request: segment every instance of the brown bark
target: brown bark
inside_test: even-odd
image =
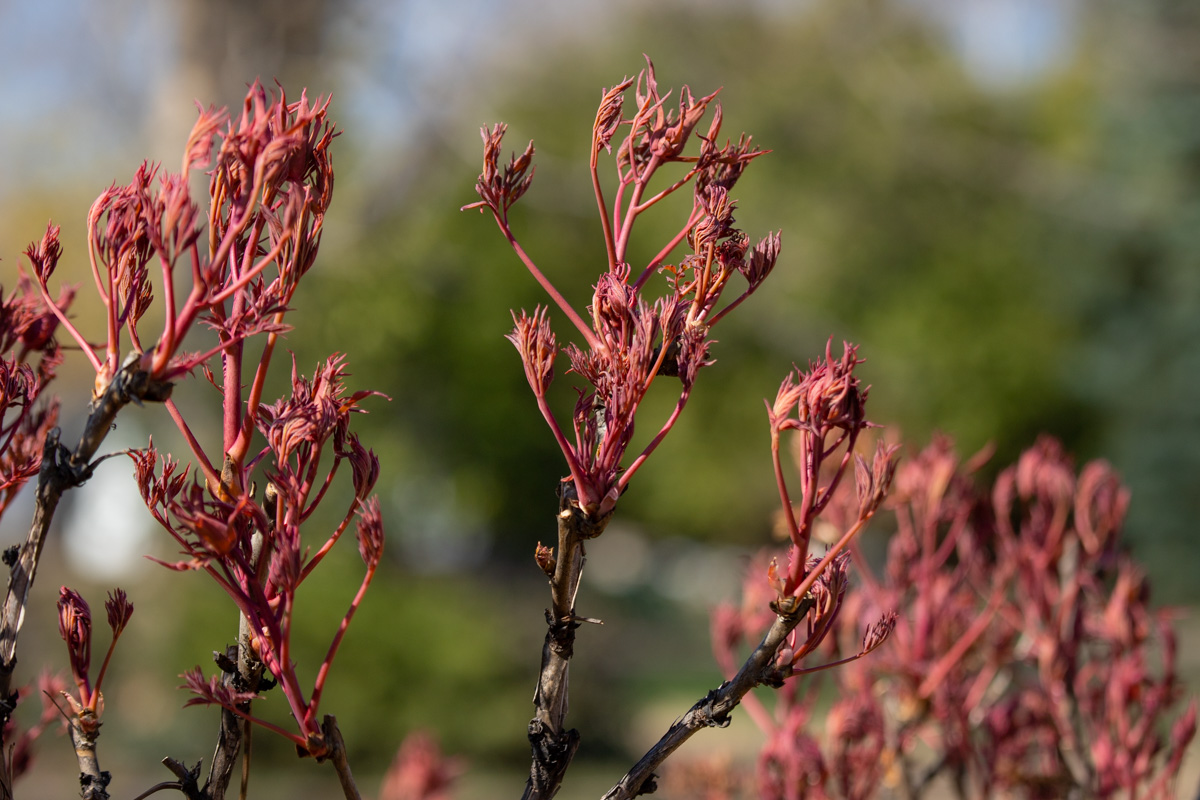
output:
[[[100,769],[95,747],[99,732],[100,722],[93,713],[85,710],[80,714],[71,718],[69,725],[69,732],[80,769],[80,795],[83,800],[110,800],[107,787],[111,780],[111,774]]]
[[[333,715],[326,715],[323,720],[322,731],[326,742],[330,747],[330,751],[322,760],[328,760],[332,762],[339,779],[346,800],[362,800],[352,775],[347,757],[344,740]]]
[[[550,582],[552,606],[546,613],[548,628],[543,648],[540,673],[534,698],[535,715],[529,724],[528,737],[531,743],[532,759],[530,774],[523,797],[527,800],[547,800],[556,794],[579,743],[578,731],[565,729],[569,702],[569,664],[572,657],[575,633],[582,620],[575,614],[575,601],[586,557],[584,542],[601,534],[611,518],[611,512],[593,520],[585,515],[574,501],[574,490],[566,483],[560,492],[558,520],[558,544],[554,569]]]

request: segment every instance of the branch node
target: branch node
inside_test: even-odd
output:
[[[226,651],[213,651],[213,660],[217,667],[226,675],[238,675],[238,667],[236,659],[237,655],[237,647],[228,647]]]
[[[178,778],[178,785],[170,788],[177,788],[183,795],[191,800],[199,800],[205,796],[198,784],[199,776],[202,765],[202,759],[196,762],[195,766],[189,769],[182,763],[170,757],[164,757],[160,762]]]
[[[580,736],[577,730],[571,729],[555,735],[540,719],[534,718],[529,722],[528,735],[534,756],[530,777],[531,785],[539,797],[552,797],[561,783],[564,775],[580,743]]]
[[[92,775],[81,771],[79,778],[81,798],[108,798],[107,787],[111,781],[111,773],[108,771],[102,771],[97,775]]]
[[[718,709],[718,701],[723,700],[722,695],[727,683],[716,689],[710,690],[706,695],[701,704],[702,720],[707,727],[713,727],[724,728],[729,726],[731,722],[730,713],[733,707]]]

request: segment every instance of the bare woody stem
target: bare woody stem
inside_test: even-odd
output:
[[[696,702],[691,709],[673,724],[663,736],[605,796],[602,800],[627,800],[655,790],[654,773],[660,764],[700,729],[708,727],[726,727],[730,722],[729,714],[749,691],[760,685],[779,686],[790,673],[790,668],[779,668],[774,663],[776,654],[790,633],[806,615],[815,602],[808,595],[791,614],[778,615],[760,643],[734,677]]]
[[[220,728],[209,775],[202,792],[204,800],[224,800],[239,755],[244,746],[242,786],[241,796],[245,795],[248,779],[247,769],[250,755],[250,724],[232,711],[222,708]],[[264,670],[263,664],[254,654],[251,644],[252,626],[245,616],[239,614],[238,646],[227,648],[225,662],[218,658],[218,664],[223,670],[223,682],[242,692],[258,692]],[[252,538],[251,564],[257,567],[261,560],[263,537],[261,533],[255,533]],[[244,702],[237,706],[249,715],[250,702]]]
[[[243,742],[246,725],[242,719],[228,709],[222,709],[220,728],[208,779],[204,787],[198,791],[197,797],[207,800],[223,800],[228,788]],[[234,678],[227,673],[224,678],[233,682]]]
[[[558,544],[554,571],[550,581],[552,606],[546,613],[548,629],[542,653],[541,667],[534,698],[535,715],[530,722],[528,735],[532,751],[531,771],[523,797],[527,800],[547,800],[556,794],[579,743],[577,730],[567,730],[565,724],[569,702],[569,664],[572,657],[575,631],[580,625],[574,606],[585,560],[584,542],[601,534],[611,518],[611,511],[598,519],[589,518],[577,505],[573,485],[560,483],[560,498],[558,518]]]
[[[330,752],[323,760],[328,760],[332,762],[339,779],[346,800],[361,800],[361,796],[354,781],[347,758],[344,740],[333,715],[326,715],[323,720],[322,731],[325,741],[330,747]]]
[[[198,777],[201,764],[197,763],[191,770],[183,764],[169,757],[162,758],[162,763],[177,777],[176,781],[159,783],[136,796],[133,800],[144,800],[157,792],[172,789],[178,791],[190,800],[204,800],[205,796],[198,784]]]
[[[73,453],[60,443],[57,427],[48,434],[44,447],[35,498],[35,508],[29,533],[11,570],[0,619],[0,728],[7,722],[16,704],[10,684],[16,663],[17,639],[45,540],[58,503],[64,491],[83,484],[95,468],[92,459],[109,431],[118,412],[130,401],[165,401],[170,395],[172,385],[167,382],[152,380],[149,373],[139,367],[138,353],[131,353],[106,390],[93,404],[80,441]]]
[[[80,769],[80,795],[83,800],[110,800],[107,787],[111,780],[111,774],[100,770],[95,748],[99,732],[99,722],[92,712],[85,710],[82,714],[71,718],[69,726],[69,732]]]
[[[242,794],[244,795],[248,776],[246,772],[250,755],[250,724],[232,711],[222,708],[219,734],[208,778],[199,795],[206,800],[224,800],[239,756],[245,748],[243,759]],[[263,664],[251,655],[249,625],[245,617],[240,616],[238,645],[227,649],[224,661],[218,658],[218,663],[224,671],[222,681],[240,691],[258,691],[263,673]],[[246,714],[250,713],[250,702],[237,704]]]

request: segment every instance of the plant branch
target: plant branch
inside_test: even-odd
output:
[[[318,760],[328,760],[332,762],[339,779],[346,800],[361,800],[361,796],[354,781],[347,758],[343,738],[334,716],[326,715],[323,720],[322,731],[326,743],[330,748],[329,753],[323,758]]]
[[[94,713],[85,709],[81,714],[71,717],[68,728],[80,769],[80,795],[83,800],[110,800],[107,787],[111,780],[111,774],[100,770],[95,748],[99,732],[100,724]]]
[[[210,770],[201,795],[206,800],[223,800],[239,756],[247,726],[241,717],[229,710],[222,707],[220,728]],[[223,658],[216,657],[218,664],[224,671],[223,682],[241,691],[248,680],[254,680],[253,690],[257,690],[257,682],[254,669],[243,655],[244,630],[249,629],[242,615],[239,634],[239,646],[227,648]],[[227,661],[237,658],[235,670],[229,672]],[[257,668],[257,676],[261,676],[261,662]],[[249,704],[245,703],[245,711],[249,713]],[[243,673],[243,661],[248,664]]]
[[[532,275],[548,294],[555,303],[571,321],[593,350],[603,350],[603,345],[597,336],[543,273],[518,242],[505,220],[495,214],[497,224],[506,240]]]
[[[555,566],[551,581],[552,608],[546,611],[548,629],[542,653],[541,668],[534,698],[535,715],[530,722],[528,735],[532,750],[531,772],[523,797],[527,800],[552,798],[557,792],[579,742],[578,731],[564,729],[569,702],[569,662],[572,657],[575,632],[580,623],[575,614],[574,604],[585,560],[584,542],[601,534],[611,518],[611,511],[597,519],[590,518],[579,507],[571,484],[560,484],[560,498],[558,518],[558,543]]]
[[[247,750],[244,761],[249,758],[249,727],[244,717],[222,706],[221,725],[210,771],[204,789],[205,800],[223,800],[244,742]],[[258,692],[264,671],[264,664],[255,654],[252,647],[253,625],[243,612],[239,617],[238,645],[228,649],[224,659],[216,658],[223,671],[222,681],[243,692]],[[255,532],[251,541],[251,553],[248,565],[250,573],[257,572],[262,559],[263,535]],[[250,710],[250,702],[239,704],[239,709],[248,717]]]
[[[178,781],[160,783],[139,795],[133,800],[143,800],[155,792],[170,788],[176,789],[190,800],[206,800],[206,794],[200,790],[197,781],[201,765],[199,761],[194,767],[189,769],[181,763],[169,757],[164,757],[161,762],[177,777]]]
[[[727,727],[731,721],[729,715],[747,693],[758,685],[780,685],[782,678],[774,663],[776,654],[788,636],[810,610],[814,601],[807,596],[792,614],[778,615],[757,647],[747,659],[735,677],[710,692],[691,707],[605,796],[602,800],[628,800],[641,794],[655,791],[654,770],[695,733],[704,727]]]

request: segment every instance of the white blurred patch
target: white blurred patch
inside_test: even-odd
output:
[[[661,594],[678,603],[707,611],[720,602],[737,596],[740,589],[745,560],[743,549],[726,546],[717,546],[680,539],[672,539],[662,543],[657,550],[656,577],[652,585]]]
[[[391,492],[392,508],[396,522],[388,525],[389,542],[394,538],[398,543],[405,564],[414,570],[433,574],[460,571],[481,564],[490,552],[491,538],[480,511],[471,503],[471,493],[462,489],[452,476],[429,473],[396,483]]]
[[[66,512],[62,519],[64,546],[67,564],[72,570],[99,580],[125,579],[144,567],[147,562],[142,556],[150,550],[154,524],[144,504],[132,475],[132,466],[128,459],[117,456],[99,465],[90,480],[81,487],[70,491],[69,501],[59,510]]]
[[[1038,80],[1070,58],[1076,46],[1078,35],[1079,0],[906,0],[909,4],[927,13],[946,33],[969,75],[982,86],[1001,90],[1020,87]]]
[[[630,526],[611,524],[601,536],[586,544],[587,560],[584,571],[585,580],[603,591],[614,594],[628,592],[645,582],[650,562],[651,550],[645,537]]]

